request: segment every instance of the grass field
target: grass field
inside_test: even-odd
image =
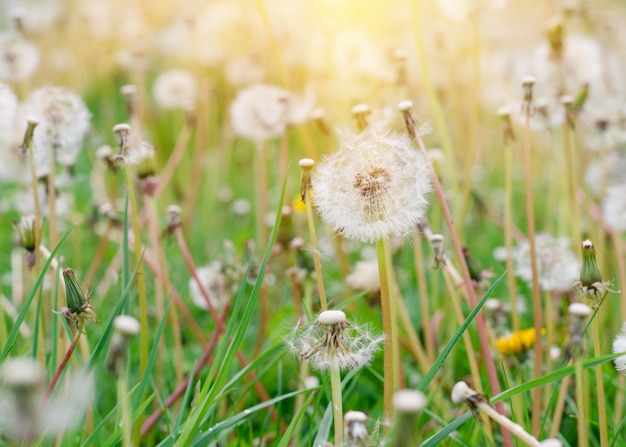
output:
[[[7,0],[0,10],[0,445],[123,446],[625,446],[626,294],[626,5],[618,1],[408,0],[404,1],[282,0],[183,1]]]

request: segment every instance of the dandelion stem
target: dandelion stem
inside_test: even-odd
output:
[[[395,336],[390,292],[389,287],[387,259],[387,245],[385,240],[380,240],[376,242],[377,257],[379,269],[380,283],[381,303],[384,340],[384,378],[383,401],[383,429],[386,433],[391,423],[393,414],[393,395],[395,387],[394,380],[397,363],[394,357],[393,340]]]
[[[602,364],[595,366],[597,397],[598,413],[600,436],[600,443],[601,447],[608,447],[608,432],[606,408],[606,403],[604,385],[602,374]],[[598,358],[602,353],[600,349],[600,319],[596,317],[593,322],[593,335],[594,355]]]
[[[308,226],[313,259],[320,302],[320,306],[322,311],[328,310],[328,307],[323,280],[322,269],[317,240],[310,194],[310,185],[307,185],[305,189],[305,202]]]
[[[549,434],[550,438],[555,438],[559,431],[562,419],[567,393],[571,379],[571,376],[566,376],[561,383],[553,417],[552,420],[552,426]],[[571,365],[571,360],[568,364],[568,366]]]
[[[128,380],[125,373],[120,373],[118,377],[118,398],[122,431],[122,447],[133,447],[132,432],[132,422],[130,412],[130,406],[128,390]]]
[[[160,196],[163,191],[167,186],[184,155],[188,146],[193,127],[189,124],[189,120],[185,120],[185,124],[179,135],[174,148],[161,172],[159,176],[159,185],[155,193],[156,197]]]
[[[626,321],[626,254],[624,251],[624,243],[621,232],[613,231],[611,233],[614,248],[620,287],[620,299],[619,297],[621,321]],[[614,418],[616,427],[621,422],[624,406],[624,393],[618,391],[616,394],[614,409]],[[624,375],[619,374],[618,385],[619,389],[623,389],[624,379],[625,381]]]
[[[339,369],[333,366],[330,370],[331,389],[334,424],[334,445],[340,447],[343,445],[343,420],[342,399],[341,378]]]
[[[523,150],[524,155],[525,175],[525,197],[527,221],[528,235],[530,250],[530,261],[532,277],[533,313],[533,319],[536,336],[535,346],[534,367],[533,377],[536,378],[540,377],[542,372],[543,350],[542,334],[543,322],[543,314],[540,294],[536,244],[535,235],[534,206],[532,186],[532,155],[530,141],[530,104],[526,108]],[[539,432],[541,405],[542,398],[540,386],[533,389],[531,421],[533,435],[537,435]]]
[[[516,424],[508,418],[497,411],[486,402],[482,401],[477,404],[478,409],[506,429],[513,433],[523,442],[527,445],[533,447],[541,447],[541,443],[533,436],[525,431],[519,424]]]
[[[82,333],[82,326],[80,325],[76,328],[76,332],[72,342],[68,348],[61,362],[58,366],[50,383],[47,388],[44,396],[44,400],[47,401],[50,397],[60,377],[71,357],[75,349],[78,344],[80,337]]]
[[[137,279],[139,300],[140,325],[144,328],[148,328],[148,311],[143,263],[141,261],[141,237],[137,203],[130,166],[126,162],[124,166],[131,209],[136,261],[138,263],[137,270]],[[140,375],[144,375],[143,374],[147,365],[149,348],[148,331],[140,331]]]
[[[422,330],[424,337],[424,342],[428,359],[430,364],[434,361],[435,355],[435,349],[434,342],[430,328],[431,324],[429,304],[432,297],[428,295],[424,262],[423,247],[422,242],[419,236],[419,232],[416,228],[413,233],[413,252],[416,269],[417,284],[419,292],[419,298],[421,310],[422,326]]]
[[[576,395],[577,417],[578,445],[580,447],[587,447],[588,445],[585,419],[584,398],[584,377],[581,356],[577,356],[575,362],[575,373]]]
[[[512,172],[513,154],[511,146],[508,142],[505,148],[505,206],[504,215],[505,245],[507,254],[506,258],[507,278],[511,308],[512,323],[513,331],[518,331],[520,328],[519,313],[517,303],[517,291],[514,266],[513,261],[512,236]]]

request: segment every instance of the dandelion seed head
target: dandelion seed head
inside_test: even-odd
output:
[[[587,305],[583,303],[571,303],[568,308],[568,313],[572,316],[582,318],[586,318],[590,316],[593,310]]]
[[[351,288],[362,291],[369,290],[375,293],[380,290],[380,281],[378,263],[376,258],[357,262],[353,270],[346,278],[346,282]]]
[[[428,204],[427,197],[431,190],[428,166],[419,153],[414,149],[408,136],[387,134],[382,134],[369,130],[365,130],[342,145],[339,151],[327,157],[320,162],[312,177],[312,186],[315,199],[315,205],[323,220],[347,238],[370,242],[406,235],[417,223],[422,216]]]
[[[235,134],[256,141],[261,141],[273,138],[282,134],[286,130],[289,107],[289,92],[276,86],[264,84],[257,84],[240,91],[230,106],[229,113]]]
[[[622,232],[626,231],[626,194],[623,193],[626,191],[626,183],[621,184],[607,189],[603,205],[603,216],[608,226],[617,231]]]
[[[31,42],[23,37],[20,33],[12,31],[0,33],[0,81],[8,81],[15,82],[22,81],[30,77],[38,67],[39,61],[39,52],[36,46]]]
[[[564,237],[556,238],[546,234],[540,234],[535,237],[539,287],[544,291],[564,292],[570,290],[578,279],[581,266],[581,262],[571,249],[569,239]],[[530,246],[527,240],[514,247],[513,256],[516,275],[529,283],[532,283],[532,273],[530,257]]]
[[[90,127],[91,116],[81,97],[75,93],[63,87],[48,86],[33,91],[22,107],[22,116],[33,116],[39,120],[39,124],[35,130],[33,143],[42,161],[48,163],[50,150],[54,150],[56,161],[61,164],[70,166],[74,164],[79,153],[83,146],[83,141]]]
[[[309,361],[314,369],[321,370],[339,369],[345,370],[358,368],[369,364],[382,343],[384,336],[377,336],[367,329],[359,326],[348,321],[344,312],[336,310],[323,311],[314,322],[302,328],[298,328],[289,336],[284,339],[291,351],[301,359]]]
[[[346,439],[349,443],[353,441],[364,441],[368,436],[368,432],[365,424],[368,418],[366,414],[360,411],[351,410],[345,413],[344,420]]]
[[[187,109],[194,105],[197,93],[197,83],[194,77],[189,71],[180,69],[175,69],[166,71],[160,74],[155,81],[153,88],[153,95],[156,102],[161,108],[168,109]]]
[[[223,272],[223,267],[220,261],[214,261],[207,265],[197,268],[197,274],[203,288],[207,292],[210,301],[213,307],[218,310],[223,308],[225,304],[230,301],[231,293],[226,276]],[[192,300],[195,305],[202,309],[207,309],[206,299],[202,293],[195,278],[190,278],[189,283],[189,289]]]
[[[114,319],[113,324],[115,331],[125,336],[130,337],[138,334],[140,330],[140,324],[138,320],[128,315],[119,315]]]
[[[626,321],[622,327],[620,332],[615,338],[612,345],[612,353],[617,354],[626,352]],[[615,366],[617,371],[626,371],[626,353],[614,359]]]

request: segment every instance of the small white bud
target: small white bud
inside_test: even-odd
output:
[[[478,394],[475,390],[471,389],[465,382],[459,380],[454,386],[451,393],[451,398],[454,404],[461,404],[467,401],[469,398]]]
[[[346,321],[346,316],[344,312],[339,310],[329,310],[323,312],[319,314],[318,319],[318,323],[324,325],[333,325],[343,323]]]
[[[587,305],[583,303],[572,303],[568,308],[568,313],[572,316],[583,318],[590,316],[593,310]]]
[[[404,112],[411,110],[413,108],[413,104],[412,101],[408,100],[402,100],[397,106],[399,111]]]
[[[402,413],[418,413],[427,405],[427,400],[423,393],[416,390],[405,389],[399,390],[394,394],[393,399],[394,406],[396,410]]]

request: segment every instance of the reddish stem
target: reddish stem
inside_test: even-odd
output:
[[[71,357],[75,349],[78,344],[80,337],[82,333],[82,328],[77,328],[76,334],[71,344],[68,348],[61,362],[58,366],[52,379],[46,390],[44,397],[44,403],[48,400],[60,378],[60,377]]]

